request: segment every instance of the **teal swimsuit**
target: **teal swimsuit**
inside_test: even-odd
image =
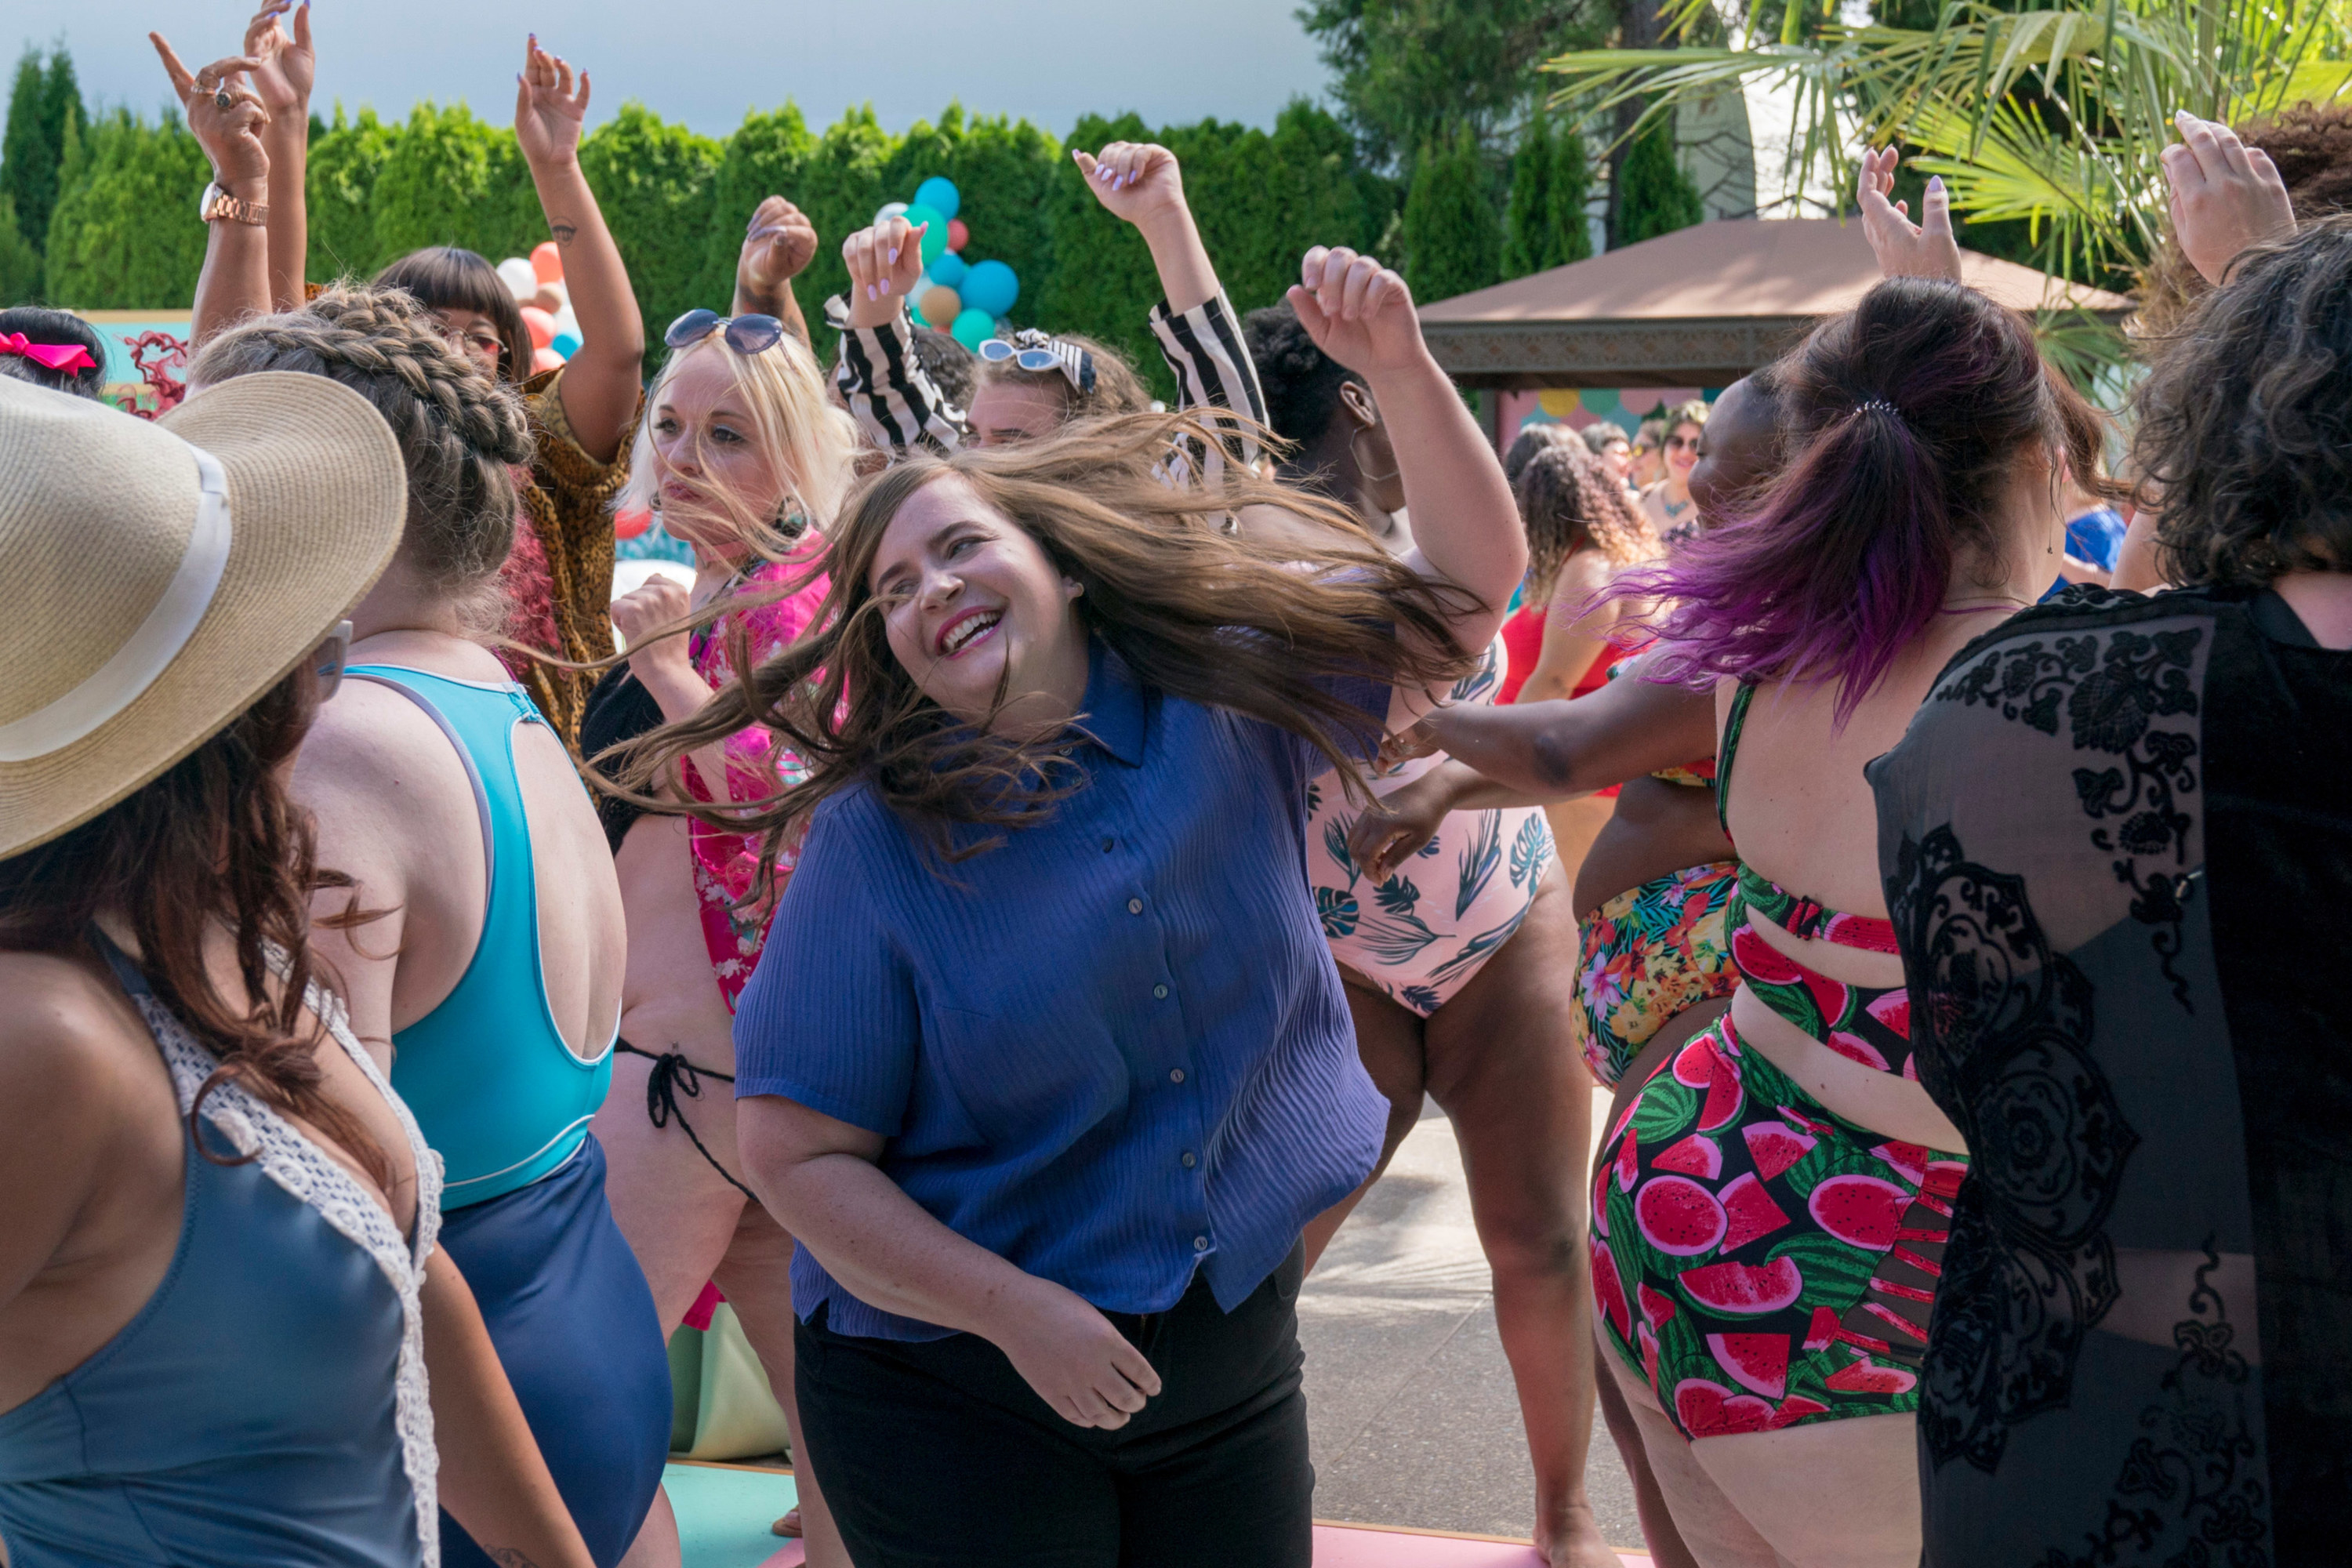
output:
[[[580,1058],[562,1038],[545,1000],[530,837],[514,760],[512,735],[516,724],[545,722],[520,685],[478,683],[398,667],[365,664],[347,672],[400,690],[436,721],[467,766],[481,817],[488,865],[487,907],[476,952],[454,991],[425,1018],[394,1035],[393,1082],[446,1163],[445,1208],[455,1209],[525,1187],[560,1167],[577,1152],[609,1087],[612,1068],[610,1043],[592,1060]]]
[[[464,762],[475,791],[489,866],[485,916],[476,952],[455,990],[422,1021],[395,1034],[393,1081],[447,1166],[442,1247],[462,1270],[550,1471],[598,1567],[614,1568],[644,1522],[667,1457],[672,1410],[667,1359],[655,1305],[641,1268],[611,1216],[601,1150],[587,1127],[610,1087],[611,1047],[584,1061],[565,1043],[550,1012],[543,984],[531,840],[514,760],[515,726],[545,721],[520,685],[464,680],[379,664],[347,671],[400,690],[435,721]],[[439,1533],[443,1568],[491,1568],[491,1561],[445,1511]]]

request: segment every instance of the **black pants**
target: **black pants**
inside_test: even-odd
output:
[[[1313,1488],[1295,1308],[1303,1275],[1303,1250],[1297,1250],[1229,1316],[1200,1279],[1168,1313],[1108,1316],[1160,1373],[1163,1392],[1118,1431],[1078,1427],[1052,1412],[994,1345],[970,1333],[919,1344],[845,1336],[830,1331],[823,1309],[796,1333],[796,1387],[810,1459],[857,1568],[1308,1568]]]

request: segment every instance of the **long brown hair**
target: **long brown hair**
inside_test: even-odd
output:
[[[1529,549],[1529,601],[1542,605],[1551,600],[1559,573],[1570,556],[1588,544],[1600,549],[1612,563],[1622,566],[1656,557],[1663,546],[1646,515],[1627,500],[1623,487],[1609,474],[1601,459],[1573,437],[1536,450],[1521,470],[1514,488]]]
[[[394,1186],[391,1163],[354,1113],[324,1097],[316,1053],[326,1034],[318,1017],[306,1016],[305,992],[313,980],[331,993],[335,978],[314,969],[308,945],[314,890],[353,886],[351,878],[319,868],[310,815],[289,798],[278,776],[309,730],[317,708],[315,678],[299,668],[197,750],[133,795],[78,828],[0,864],[0,949],[62,953],[87,950],[96,916],[110,911],[128,921],[140,950],[136,963],[159,1000],[219,1062],[190,1106],[190,1129],[210,1091],[228,1081],[323,1131],[389,1193]],[[245,1000],[222,995],[205,960],[205,937],[215,925],[233,932]],[[244,1163],[219,1157],[201,1135],[195,1146],[218,1163]]]
[[[1017,742],[955,719],[925,697],[888,647],[886,605],[867,585],[879,544],[900,507],[928,484],[955,475],[1036,542],[1059,572],[1083,585],[1076,605],[1082,623],[1150,687],[1261,721],[1307,739],[1340,769],[1345,789],[1381,723],[1321,684],[1335,675],[1426,685],[1459,679],[1475,661],[1455,647],[1447,620],[1473,605],[1462,589],[1429,583],[1375,546],[1343,506],[1230,465],[1214,490],[1169,483],[1165,468],[1175,444],[1216,441],[1224,434],[1190,412],[1081,421],[1040,442],[908,459],[868,481],[846,504],[829,538],[829,591],[810,635],[721,690],[692,718],[652,732],[622,753],[632,797],[652,809],[683,810],[731,831],[766,833],[771,864],[776,846],[827,796],[866,780],[952,860],[997,840],[952,849],[951,824],[1013,829],[1040,821],[1049,803],[1074,787],[1070,735]],[[677,758],[757,723],[770,727],[809,767],[809,777],[752,809],[651,799]],[[1322,525],[1329,543],[1260,542],[1222,526],[1244,507],[1271,504]]]

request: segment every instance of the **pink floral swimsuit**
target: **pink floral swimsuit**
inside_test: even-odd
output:
[[[703,930],[715,979],[731,1014],[761,952],[773,906],[797,860],[798,843],[788,844],[779,854],[771,897],[755,904],[742,904],[756,885],[762,837],[730,833],[698,821],[690,826],[690,851]],[[693,668],[717,691],[738,676],[730,650],[739,635],[747,638],[749,655],[754,665],[779,654],[811,626],[828,589],[828,578],[819,571],[795,590],[773,602],[729,610],[690,640]],[[726,742],[729,798],[753,802],[806,778],[806,767],[769,731],[757,726],[735,733]],[[814,541],[806,551],[786,561],[763,564],[729,593],[751,597],[808,574],[823,545]],[[689,758],[682,765],[688,787],[698,800],[713,796]]]

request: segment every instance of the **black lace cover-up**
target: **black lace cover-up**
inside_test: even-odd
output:
[[[2352,1557],[2352,654],[2320,649],[2276,595],[2200,589],[2145,597],[2080,589],[1979,639],[1948,667],[1901,743],[1873,764],[1885,884],[1906,967],[1921,1083],[1966,1134],[1971,1152],[1937,1289],[1918,1423],[1928,1568],[2062,1568],[2129,1563],[2245,1568],[2339,1564]]]

